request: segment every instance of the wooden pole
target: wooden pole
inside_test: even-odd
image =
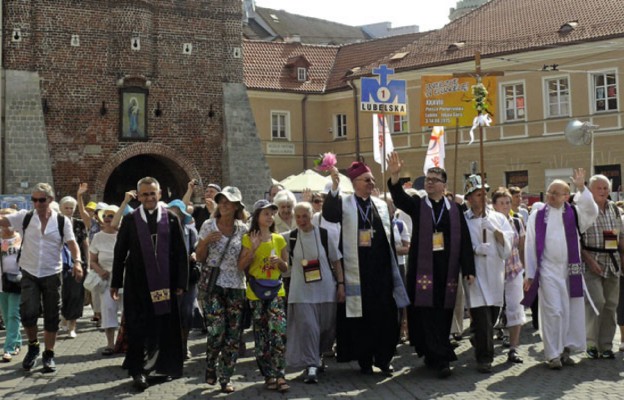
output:
[[[458,160],[459,156],[458,153],[459,131],[459,118],[456,117],[455,132],[455,158],[454,162],[453,181],[453,196],[456,196],[457,192],[456,193],[457,179],[457,172]]]

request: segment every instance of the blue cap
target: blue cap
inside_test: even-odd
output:
[[[184,215],[184,219],[183,222],[185,225],[190,224],[192,220],[192,216],[186,211],[187,207],[185,203],[181,200],[180,199],[176,199],[171,201],[170,201],[167,206],[169,208],[175,207],[179,209],[182,213]]]

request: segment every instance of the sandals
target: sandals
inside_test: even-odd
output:
[[[277,380],[274,378],[267,377],[266,379],[265,377],[265,386],[267,390],[277,390],[278,388]]]
[[[282,377],[280,378],[278,378],[276,382],[277,386],[277,391],[281,393],[286,393],[288,390],[289,392],[290,387],[287,383],[286,379]]]
[[[109,347],[107,347],[100,353],[104,356],[110,356],[114,354],[114,349]]]
[[[224,393],[229,394],[234,392],[235,390],[235,389],[230,381],[229,380],[226,382],[221,382],[221,392]]]
[[[207,368],[205,372],[205,383],[206,383],[210,385],[215,385],[217,382],[216,370],[212,368]]]

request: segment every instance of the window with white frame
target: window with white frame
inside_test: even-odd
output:
[[[390,115],[389,117],[390,133],[404,133],[408,132],[408,115]]]
[[[607,71],[609,72],[592,73],[592,79],[594,102],[594,111],[599,112],[610,111],[614,111],[618,109],[617,88],[617,75],[615,71]]]
[[[347,118],[346,114],[336,114],[334,120],[334,134],[335,138],[345,138],[347,135]]]
[[[289,113],[280,111],[271,111],[271,135],[272,139],[278,139],[289,140]]]
[[[307,79],[307,72],[306,68],[300,67],[298,67],[297,70],[298,81],[303,82],[305,82]]]
[[[525,92],[523,83],[502,85],[502,92],[504,96],[503,102],[504,100],[505,121],[517,121],[525,119]]]
[[[554,117],[570,116],[570,97],[569,79],[566,77],[561,77],[559,78],[549,79],[545,80],[547,117],[551,118]]]

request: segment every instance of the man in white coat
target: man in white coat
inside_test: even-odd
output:
[[[486,193],[487,185],[482,185],[481,177],[477,175],[471,175],[466,182],[465,195],[470,207],[465,213],[466,221],[470,232],[475,258],[475,280],[473,284],[465,285],[466,299],[472,319],[471,324],[471,342],[475,348],[478,372],[491,373],[494,353],[493,329],[504,301],[505,261],[511,254],[514,232],[506,217],[502,214],[486,207]]]
[[[581,168],[574,171],[573,182],[578,191],[575,195],[573,207],[566,202],[570,196],[570,188],[564,180],[554,180],[548,187],[545,206],[531,214],[528,221],[525,246],[525,264],[526,271],[525,288],[526,294],[522,304],[530,304],[537,293],[539,298],[539,325],[544,346],[544,354],[550,369],[561,369],[563,365],[572,365],[576,362],[570,358],[571,351],[584,351],[586,346],[584,295],[585,288],[580,253],[580,244],[579,235],[586,231],[596,220],[598,213],[598,208],[590,191],[585,189],[585,171]]]

